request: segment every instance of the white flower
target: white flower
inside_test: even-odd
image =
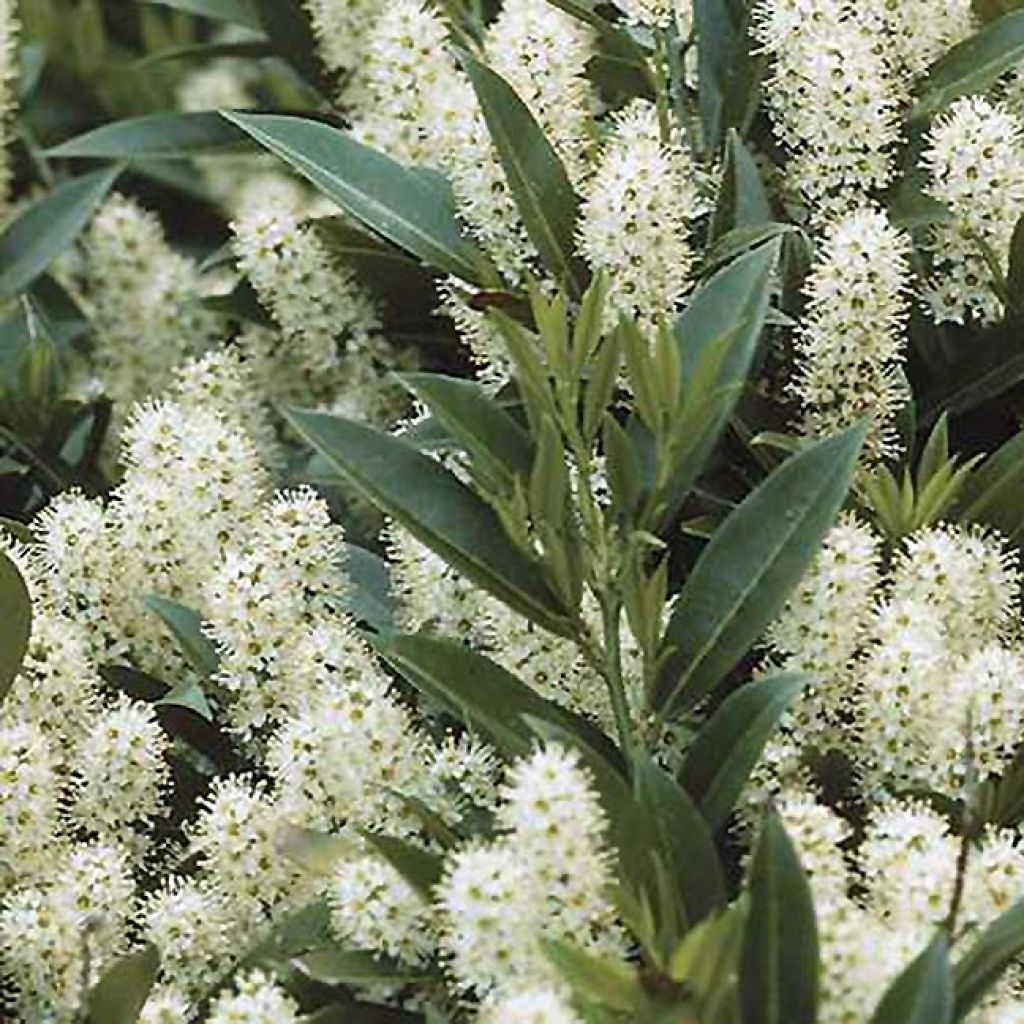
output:
[[[665,143],[660,134],[656,112],[652,104],[637,100],[616,116],[613,131],[604,145],[595,172],[587,184],[578,227],[580,251],[591,267],[608,269],[608,326],[613,328],[620,314],[635,315],[648,326],[673,315],[690,286],[693,255],[690,240],[690,222],[705,209],[698,189],[699,175],[680,138]]]
[[[430,925],[430,906],[391,865],[374,855],[366,855],[350,860],[342,860],[335,869],[329,893],[332,930],[339,941],[350,948],[375,951],[411,965],[423,964],[432,954],[437,944]]]
[[[790,387],[804,407],[805,430],[818,437],[836,433],[869,416],[873,422],[867,446],[875,457],[891,455],[898,449],[893,422],[897,412],[905,405],[909,394],[900,374],[903,358],[910,242],[906,234],[892,227],[883,212],[870,206],[858,206],[829,225],[818,256],[805,286],[808,311],[797,336],[797,371]]]
[[[1024,130],[1019,120],[1004,106],[979,96],[957,99],[934,123],[921,161],[928,174],[927,192],[947,206],[953,219],[934,228],[935,271],[928,295],[936,321],[975,319],[984,323],[997,321],[1003,309],[992,287],[992,274],[985,261],[982,245],[987,245],[1004,273],[1013,229],[1024,210]]]
[[[522,989],[485,1003],[477,1019],[480,1024],[581,1024],[581,1020],[558,989],[550,986],[536,986]]]
[[[297,1003],[264,972],[255,970],[236,979],[235,984],[236,991],[223,993],[214,1000],[206,1024],[295,1024],[299,1019],[299,1008]]]

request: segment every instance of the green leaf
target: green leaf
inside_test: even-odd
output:
[[[120,173],[120,168],[115,167],[98,171],[66,181],[29,206],[7,225],[0,236],[0,299],[8,299],[18,294],[39,278],[55,259],[71,245],[106,196]]]
[[[88,1024],[135,1024],[155,983],[159,967],[159,953],[153,945],[147,944],[143,949],[117,960],[106,972],[88,996]]]
[[[528,476],[533,462],[533,446],[525,430],[476,382],[438,374],[411,373],[400,376],[402,380],[418,398],[426,404],[433,414],[455,439],[482,467],[510,477]]]
[[[357,986],[387,984],[406,984],[425,980],[430,977],[430,972],[422,969],[416,969],[369,951],[330,948],[313,951],[291,961],[292,965],[302,974],[316,982],[330,986],[345,985]]]
[[[534,563],[510,541],[493,510],[451,473],[403,441],[362,424],[318,412],[288,410],[285,415],[300,435],[320,451],[351,485],[386,514],[396,519],[420,540],[467,578],[550,631],[566,637],[572,634],[574,626]]]
[[[542,938],[541,947],[545,956],[580,998],[627,1013],[637,1014],[646,1002],[645,992],[636,971],[619,961],[591,953],[569,942]]]
[[[362,837],[428,902],[433,898],[433,890],[441,879],[443,866],[441,857],[407,841],[386,835],[361,830]]]
[[[149,158],[182,159],[204,154],[235,151],[247,145],[246,135],[215,112],[189,112],[146,115],[105,124],[47,150],[48,157],[119,159],[132,162]]]
[[[304,1024],[423,1024],[425,1018],[423,1014],[381,1004],[350,1001],[328,1005],[300,1018]],[[439,1024],[448,1024],[444,1018],[439,1018]],[[429,1015],[426,1019],[430,1021]]]
[[[982,92],[1005,72],[1019,64],[1024,57],[1024,11],[1016,11],[1005,15],[987,25],[974,35],[955,46],[931,66],[921,88],[921,97],[908,115],[911,120],[927,117],[936,113],[960,96]]]
[[[1016,961],[1024,949],[1024,900],[1019,900],[985,928],[975,940],[968,951],[955,965],[953,972],[955,1004],[951,1019],[960,1022],[977,1006],[1003,974],[1007,967]]]
[[[326,96],[334,91],[330,77],[325,73],[318,56],[319,50],[308,13],[297,0],[250,0],[257,12],[262,28],[273,44],[279,56],[292,66],[304,80]]]
[[[759,760],[765,744],[777,726],[782,716],[806,684],[806,677],[793,673],[779,673],[743,686],[728,697],[700,730],[689,749],[681,771],[681,781],[713,830],[723,827],[751,772]]]
[[[524,225],[543,262],[555,280],[578,297],[584,290],[584,271],[575,255],[574,232],[579,202],[560,159],[526,106],[509,84],[499,75],[467,54],[462,54],[462,64],[475,90],[490,134]]]
[[[962,522],[986,523],[996,528],[1013,540],[1024,526],[1024,430],[1006,442],[969,476],[960,495],[957,519]]]
[[[259,15],[250,0],[142,0],[142,2],[170,7],[212,19],[229,22],[254,30],[259,30],[261,26]]]
[[[161,618],[194,668],[204,677],[210,677],[216,673],[219,663],[219,656],[214,644],[202,631],[202,618],[196,611],[170,599],[154,594],[145,596],[145,604]]]
[[[14,563],[6,554],[0,551],[0,620],[3,624],[3,635],[0,644],[0,704],[10,690],[21,668],[30,641],[32,621],[32,603],[26,584]]]
[[[395,611],[390,579],[388,563],[378,555],[357,545],[346,543],[344,547],[345,569],[351,587],[346,595],[346,608],[356,621],[364,623],[379,632],[390,632],[394,626]]]
[[[728,232],[740,228],[750,228],[764,225],[774,220],[773,210],[756,163],[735,129],[730,129],[727,137],[726,158],[716,207],[712,220],[711,237],[715,242]]]
[[[944,931],[939,931],[924,952],[896,977],[882,998],[871,1020],[871,1024],[951,1024],[954,1004],[953,981],[948,956],[948,942]]]
[[[744,1024],[815,1024],[818,998],[819,952],[814,906],[807,880],[795,850],[778,816],[772,812],[766,817],[754,855],[749,880],[750,904],[741,958],[740,991]]]
[[[753,362],[768,310],[781,241],[775,239],[752,250],[715,274],[693,297],[674,325],[673,332],[680,353],[684,392],[699,401],[708,394],[693,395],[702,365],[716,345],[722,349],[714,378],[706,391],[721,393],[700,434],[688,448],[686,457],[673,475],[672,491],[663,518],[673,515],[697,479],[732,415]]]
[[[726,888],[718,856],[711,834],[700,813],[684,789],[651,759],[646,755],[639,758],[635,766],[635,784],[637,796],[657,836],[662,862],[666,865],[685,914],[685,923],[690,927],[726,905]],[[681,935],[670,938],[670,948],[674,947]]]
[[[292,116],[226,113],[222,115],[295,169],[354,218],[432,266],[472,282],[479,282],[482,257],[464,236],[457,217],[450,188],[440,175],[411,169],[356,141],[344,132],[322,123]]]
[[[1024,217],[1020,217],[1015,225],[1010,244],[1006,284],[1012,309],[1019,314],[1024,307]]]
[[[798,583],[845,500],[865,431],[860,426],[809,446],[779,467],[727,517],[701,556],[681,592],[662,643],[667,658],[655,681],[651,704],[665,716],[694,707],[743,656],[782,609],[792,588]]]
[[[565,729],[607,756],[615,757],[607,737],[588,721],[545,699],[500,665],[454,640],[422,634],[398,634],[375,642],[377,652],[422,693],[453,715],[487,735],[497,747],[511,757],[523,756],[531,750],[534,732],[526,718],[549,722]]]

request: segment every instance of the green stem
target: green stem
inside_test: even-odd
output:
[[[667,53],[666,36],[664,30],[660,28],[655,28],[655,51],[652,58],[652,76],[656,97],[656,108],[661,140],[665,145],[671,142],[672,137],[670,113],[671,103],[669,92],[669,82],[667,72]]]

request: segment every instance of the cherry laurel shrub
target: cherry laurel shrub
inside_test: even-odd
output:
[[[0,1019],[35,1024],[1024,1024],[1024,650],[1020,600],[1024,494],[1024,8],[1005,0],[0,0]]]

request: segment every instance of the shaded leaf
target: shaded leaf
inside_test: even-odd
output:
[[[774,220],[773,210],[756,163],[735,129],[730,129],[727,137],[726,156],[716,208],[712,219],[711,240],[718,240],[727,233],[739,228],[751,228],[763,225]]]
[[[985,997],[1010,964],[1016,962],[1024,948],[1024,900],[1019,900],[986,927],[970,946],[968,952],[958,960],[953,971],[955,1002],[951,1020],[958,1021],[964,1019]]]
[[[30,641],[32,624],[32,603],[26,584],[14,563],[6,554],[0,551],[0,621],[3,625],[0,646],[0,703],[6,697],[20,670]]]
[[[931,66],[921,87],[921,96],[909,114],[911,120],[927,117],[941,110],[958,97],[983,91],[1004,73],[1019,64],[1024,57],[1024,11],[1017,11],[1002,16],[954,47]]]
[[[145,604],[162,619],[195,669],[202,675],[208,677],[216,673],[219,663],[219,656],[214,643],[202,632],[202,618],[196,611],[170,599],[154,594],[145,596]]]
[[[751,866],[749,884],[749,910],[741,957],[740,990],[744,1024],[814,1024],[817,1014],[819,962],[817,930],[813,902],[807,880],[794,848],[778,816],[772,812],[765,819]]]
[[[250,0],[258,15],[261,26],[273,45],[277,54],[290,64],[304,80],[325,95],[330,95],[334,88],[333,83],[322,67],[318,56],[319,50],[308,13],[297,0]]]
[[[689,748],[681,772],[681,781],[712,828],[716,830],[723,827],[751,772],[758,762],[765,744],[776,728],[782,716],[806,684],[806,677],[793,673],[779,673],[743,686],[728,697],[702,727]]]
[[[681,592],[665,634],[662,647],[667,656],[652,693],[652,706],[667,715],[691,708],[715,686],[757,640],[782,609],[791,589],[798,583],[845,500],[864,435],[860,426],[807,447],[780,466],[726,518],[701,556]]]
[[[386,514],[394,518],[457,570],[513,608],[559,635],[572,635],[572,622],[534,563],[510,541],[493,510],[449,472],[405,442],[367,426],[323,413],[288,409],[285,416],[302,437],[322,453],[351,485]]]
[[[88,996],[88,1024],[135,1024],[155,983],[159,966],[159,955],[156,947],[148,943],[143,949],[117,960],[106,972]]]
[[[248,145],[246,135],[216,112],[183,112],[146,115],[105,124],[49,149],[46,154],[51,157],[78,158],[101,158],[137,161],[145,158],[182,159],[204,154],[235,151]]]
[[[170,7],[216,20],[224,21],[243,26],[257,31],[261,26],[259,16],[251,0],[142,0],[142,2]]]
[[[443,867],[441,857],[404,840],[377,833],[362,831],[363,838],[428,902],[433,898],[433,889],[441,879]]]
[[[393,629],[395,608],[388,563],[374,552],[347,542],[344,546],[345,568],[350,587],[346,597],[346,608],[356,621],[364,623],[380,632],[387,632]]]
[[[560,159],[527,107],[508,83],[491,69],[464,53],[462,63],[475,91],[490,134],[524,225],[542,260],[554,279],[576,296],[583,294],[585,272],[575,255],[574,232],[579,202]]]
[[[463,234],[456,213],[451,190],[441,176],[413,170],[360,143],[347,134],[323,123],[291,116],[224,113],[227,118],[263,146],[289,164],[350,215],[430,265],[470,281],[478,281],[482,258]]]
[[[115,167],[101,170],[66,181],[26,208],[9,223],[0,235],[0,298],[12,298],[39,278],[55,259],[71,245],[106,196],[121,171]]]
[[[313,951],[291,961],[292,965],[301,973],[319,983],[329,985],[348,985],[357,986],[387,984],[403,984],[429,979],[430,973],[422,969],[417,969],[368,951],[328,948]]]
[[[924,951],[896,977],[883,996],[871,1020],[871,1024],[949,1024],[953,1019],[953,983],[948,956],[948,943],[945,933],[940,931]]]

